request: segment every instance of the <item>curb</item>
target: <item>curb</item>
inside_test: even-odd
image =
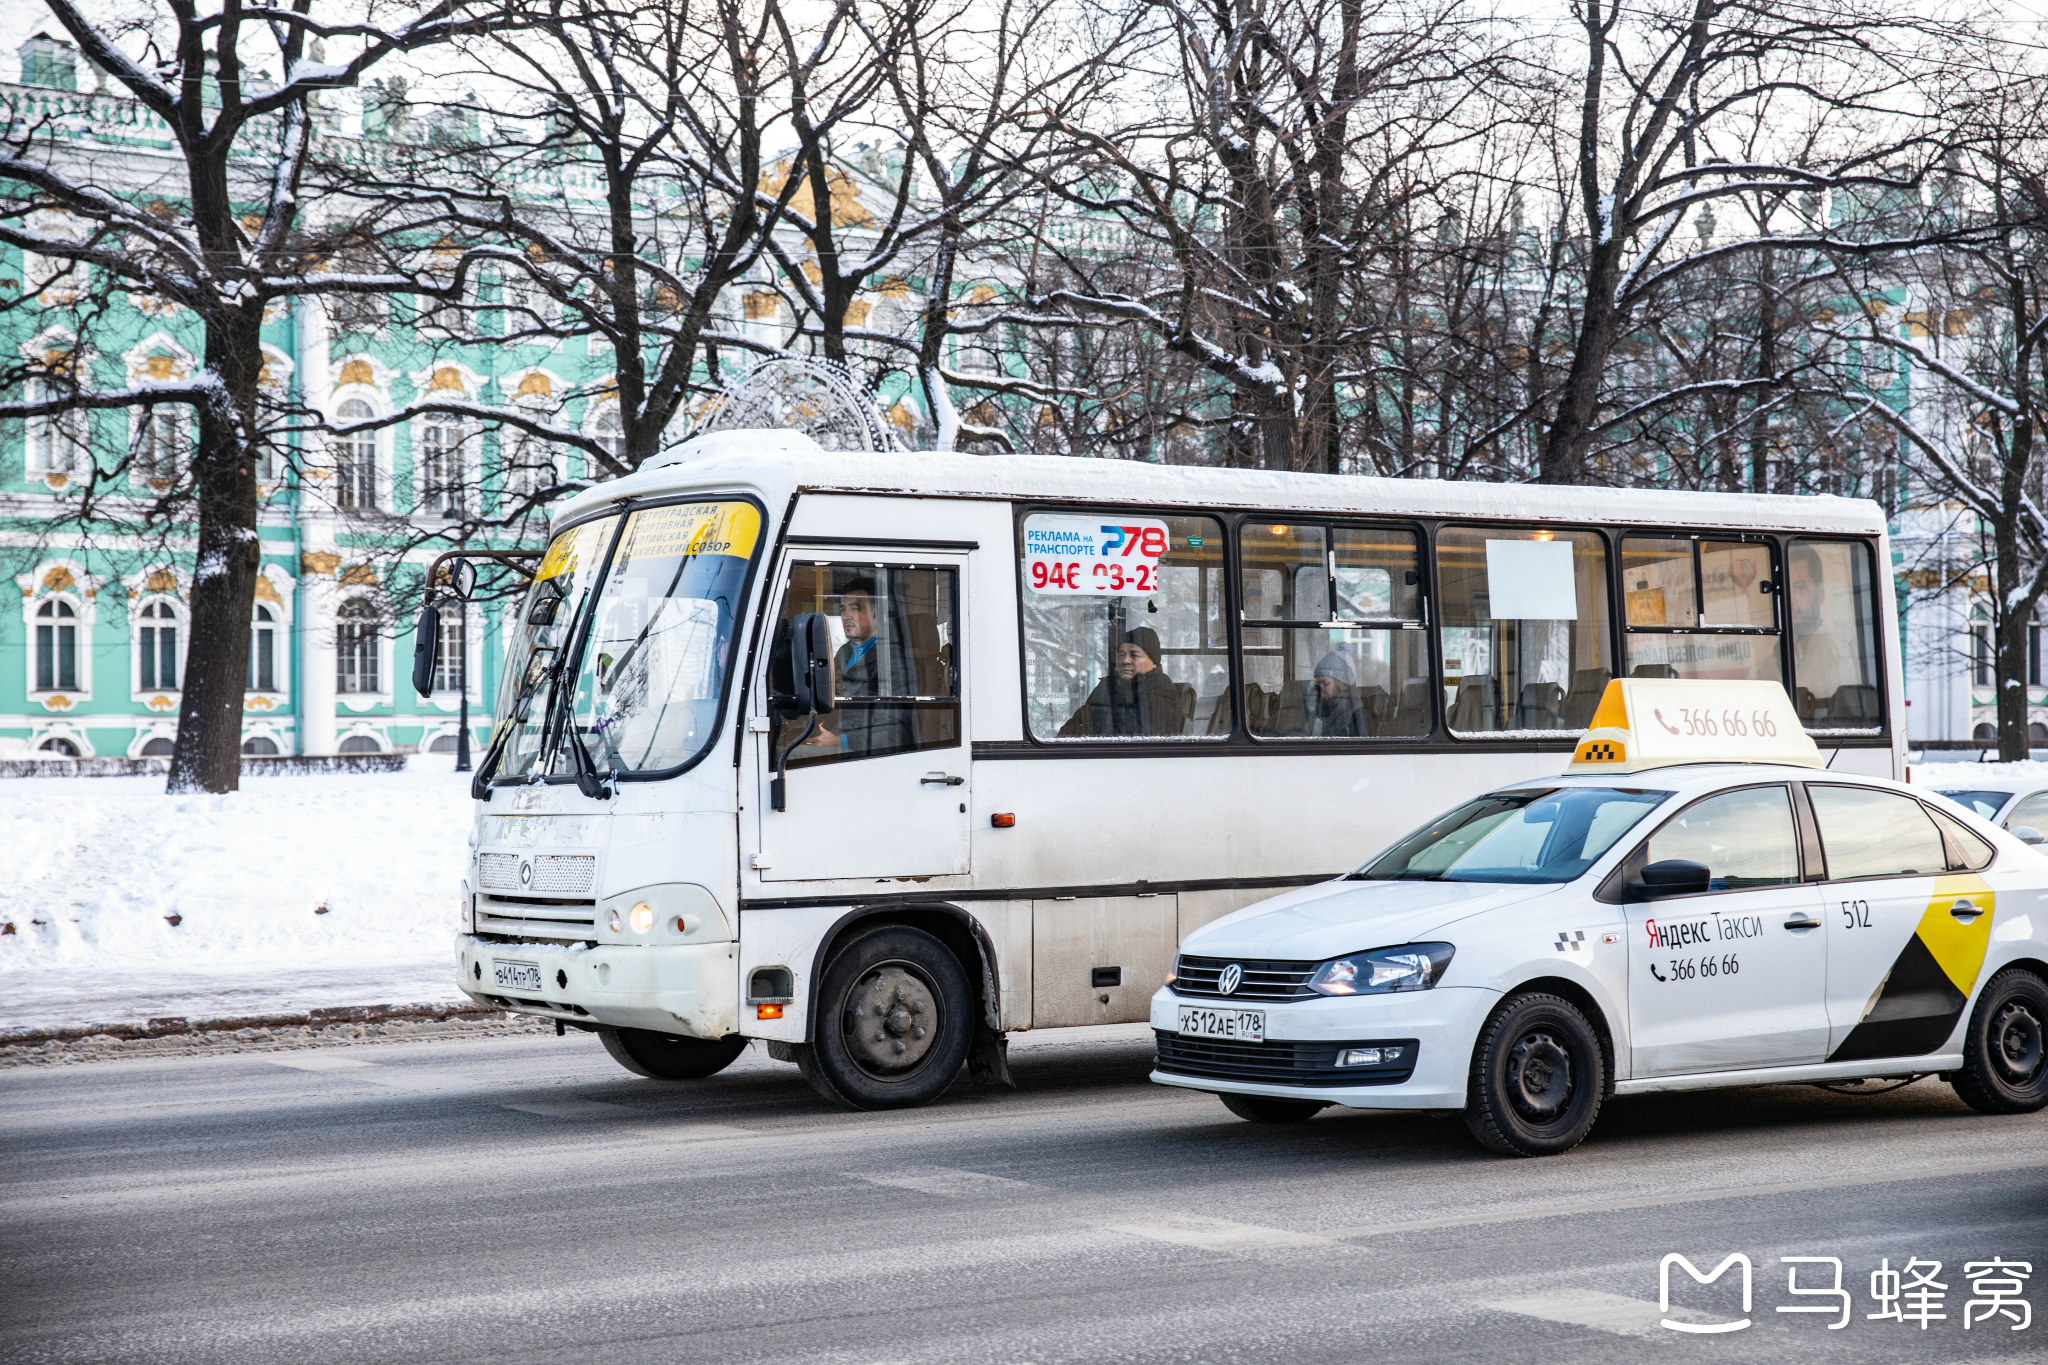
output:
[[[343,1023],[419,1018],[436,1020],[504,1014],[502,1008],[465,1001],[434,1004],[383,1004],[331,1007],[294,1012],[225,1016],[187,1017],[174,1016],[154,1017],[142,1023],[129,1022],[79,1025],[37,1029],[0,1029],[0,1046],[71,1040],[95,1036],[110,1036],[123,1039],[147,1039],[181,1034],[261,1027],[321,1026]]]

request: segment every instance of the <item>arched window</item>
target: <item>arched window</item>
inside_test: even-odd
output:
[[[428,753],[452,753],[457,752],[459,745],[459,736],[454,733],[446,733],[436,737],[430,744],[428,748]]]
[[[246,690],[268,692],[277,690],[276,677],[276,645],[277,621],[271,607],[257,602],[253,613],[251,643]]]
[[[360,598],[353,598],[339,607],[336,631],[337,691],[344,693],[379,693],[379,628],[374,606]]]
[[[186,458],[185,409],[182,405],[156,405],[140,409],[136,417],[132,450],[132,475],[135,480],[159,491],[170,488],[180,476]]]
[[[55,753],[68,757],[76,758],[81,756],[80,748],[75,742],[64,738],[50,738],[38,745],[38,750]]]
[[[244,742],[241,751],[246,756],[279,756],[280,750],[275,741],[265,736],[253,736]]]
[[[139,689],[176,690],[179,685],[178,623],[176,609],[169,601],[159,599],[144,603],[138,614],[141,623],[137,632],[138,684]]]
[[[460,693],[466,690],[466,633],[463,609],[460,605],[443,606],[438,612],[433,687],[436,692],[446,691]]]
[[[377,437],[374,431],[364,430],[336,437],[334,448],[338,506],[345,509],[368,509],[377,507],[376,486]],[[350,398],[339,404],[335,414],[337,422],[343,423],[367,420],[376,415],[370,404],[359,398]]]
[[[146,741],[138,752],[140,757],[170,757],[174,751],[174,742],[169,738],[158,736]]]
[[[590,425],[591,434],[612,459],[623,464],[625,453],[625,442],[621,420],[617,403],[611,402],[603,405]]]
[[[460,515],[463,509],[463,445],[465,433],[457,418],[431,416],[424,419],[419,429],[417,456],[420,485],[420,512],[427,514]]]
[[[53,598],[42,605],[35,613],[36,687],[39,691],[74,690],[78,688],[77,614],[70,602]]]
[[[89,435],[89,413],[83,409],[70,409],[58,413],[30,418],[27,422],[27,472],[32,477],[75,473],[81,469]],[[25,399],[30,402],[47,401],[59,391],[42,380],[31,379],[26,386]]]
[[[382,748],[374,738],[366,735],[356,734],[342,739],[338,746],[338,752],[342,754],[373,754],[383,752]]]

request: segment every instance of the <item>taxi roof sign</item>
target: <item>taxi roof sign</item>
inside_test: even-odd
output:
[[[1706,762],[1784,764],[1817,767],[1825,766],[1780,683],[1760,680],[1707,681],[1627,678],[1611,680],[1567,770],[1572,773],[1630,773],[1657,767]]]

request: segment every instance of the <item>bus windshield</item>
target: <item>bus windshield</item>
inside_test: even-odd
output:
[[[671,769],[696,757],[716,733],[718,711],[730,665],[741,595],[761,529],[761,514],[752,504],[738,501],[706,501],[639,509],[629,514],[612,563],[591,612],[591,626],[574,671],[573,731],[599,772],[647,772]]]
[[[1581,787],[1496,792],[1459,807],[1412,835],[1350,877],[1361,880],[1409,879],[1512,883],[1561,883],[1578,877],[1618,839],[1671,794],[1663,791]]]
[[[592,520],[562,531],[554,538],[520,606],[514,627],[516,632],[498,698],[496,725],[505,747],[497,770],[500,778],[523,778],[546,769],[547,734],[556,673],[573,640],[576,627],[620,520],[614,515]]]

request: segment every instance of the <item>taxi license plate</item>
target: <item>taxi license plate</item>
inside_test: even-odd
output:
[[[1264,1012],[1260,1011],[1219,1010],[1181,1005],[1179,1009],[1179,1034],[1189,1036],[1255,1042],[1264,1041]]]
[[[538,991],[542,989],[541,969],[536,964],[493,960],[493,971],[495,982],[502,987]]]

